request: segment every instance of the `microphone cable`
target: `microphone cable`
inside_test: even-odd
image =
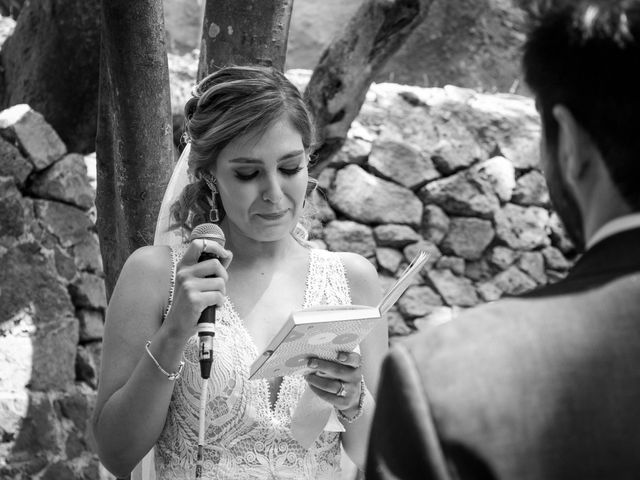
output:
[[[198,479],[202,477],[206,424],[206,409],[208,393],[208,382],[213,361],[213,344],[215,336],[216,306],[208,306],[203,311],[197,323],[198,343],[200,371],[202,380],[200,398],[198,442],[197,453],[195,478]],[[204,223],[195,227],[190,236],[190,241],[201,239],[214,241],[224,248],[225,238],[223,231],[216,225],[212,223]],[[198,259],[198,263],[208,260],[219,258],[214,254],[203,251]]]

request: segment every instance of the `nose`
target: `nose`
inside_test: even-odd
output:
[[[263,191],[262,196],[263,200],[269,202],[273,204],[277,204],[281,201],[284,196],[283,191],[278,178],[273,175],[269,175],[266,180]]]

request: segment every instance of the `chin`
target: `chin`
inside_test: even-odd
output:
[[[276,228],[272,229],[263,229],[256,232],[251,236],[254,240],[262,242],[274,242],[281,241],[287,238],[291,235],[291,229],[287,228]]]

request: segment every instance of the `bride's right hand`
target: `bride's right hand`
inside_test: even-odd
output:
[[[203,239],[197,239],[192,241],[176,268],[176,273],[173,300],[169,311],[163,325],[172,337],[186,340],[195,333],[195,327],[202,312],[206,307],[216,305],[221,306],[224,302],[228,275],[225,267],[229,265],[233,254],[214,241]],[[203,251],[214,254],[217,258],[203,261],[198,264],[198,259]]]

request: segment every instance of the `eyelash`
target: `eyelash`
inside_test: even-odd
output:
[[[250,174],[242,174],[235,171],[235,177],[242,181],[249,181],[253,179],[260,173],[256,171]],[[294,176],[302,170],[301,166],[291,169],[287,169],[281,168],[280,171],[286,176]]]

